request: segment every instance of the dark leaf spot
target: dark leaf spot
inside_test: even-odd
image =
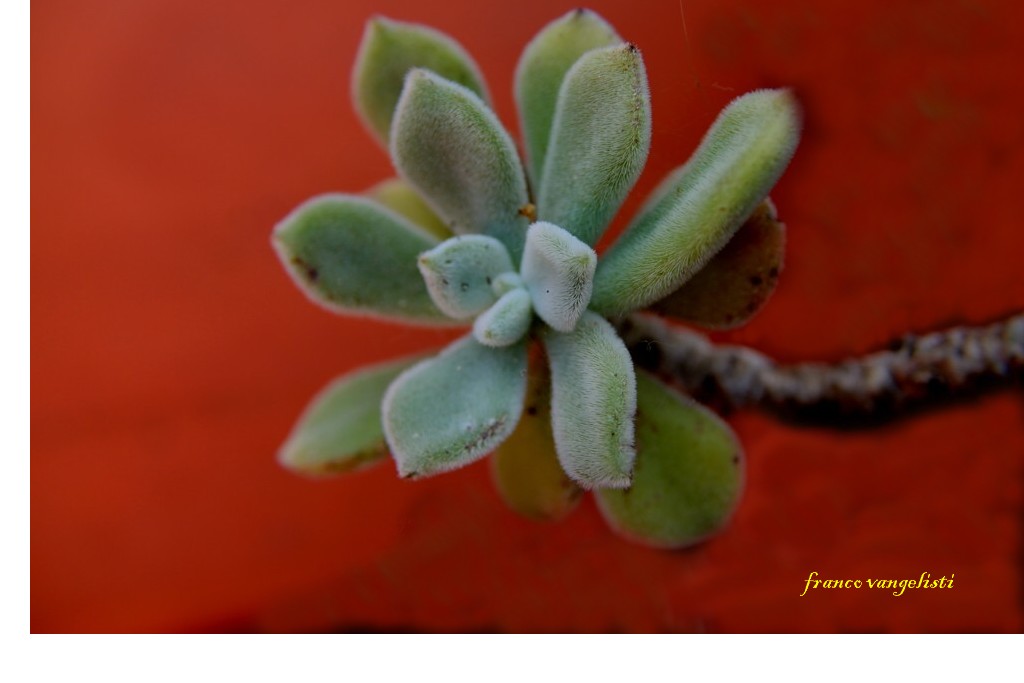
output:
[[[318,269],[301,258],[296,256],[291,260],[295,265],[302,270],[306,277],[311,283],[315,283],[319,277]]]

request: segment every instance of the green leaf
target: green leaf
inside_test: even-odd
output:
[[[397,178],[392,178],[381,182],[366,192],[368,196],[387,208],[406,218],[438,239],[443,240],[452,237],[452,233],[444,223],[430,208],[409,184]]]
[[[558,332],[571,332],[589,303],[597,257],[593,249],[560,227],[546,222],[537,222],[529,227],[521,268],[521,274],[533,300],[533,305],[539,317]]]
[[[468,235],[449,239],[418,257],[417,263],[431,297],[437,307],[455,320],[470,318],[491,306],[497,299],[491,284],[501,274],[512,271],[513,267],[507,251],[501,242],[493,238],[481,235]]]
[[[621,42],[614,29],[602,18],[592,11],[584,9],[576,9],[545,26],[525,48],[516,68],[514,90],[520,118],[530,177],[535,188],[540,186],[559,90],[566,74],[581,56],[592,49],[613,45]]]
[[[288,469],[308,475],[326,475],[363,469],[386,457],[388,452],[381,424],[381,402],[388,385],[403,371],[422,357],[416,357],[367,367],[336,378],[311,401],[278,454],[278,461]]]
[[[488,96],[484,80],[479,69],[467,52],[454,40],[437,30],[421,25],[399,22],[376,16],[367,22],[357,56],[352,79],[352,95],[355,108],[368,130],[387,148],[393,116],[406,75],[413,68],[424,68],[470,89],[486,101]]]
[[[783,264],[785,241],[785,225],[777,220],[775,209],[770,200],[766,199],[718,254],[679,289],[651,306],[650,310],[665,316],[686,320],[711,329],[732,329],[745,323],[759,311],[774,290]]]
[[[306,295],[316,303],[336,312],[394,319],[420,324],[444,325],[452,323],[432,302],[416,265],[418,254],[436,245],[436,240],[404,218],[363,197],[335,194],[316,197],[300,205],[275,227],[271,240],[285,268]]]
[[[594,492],[600,511],[613,530],[627,538],[650,546],[662,548],[680,548],[699,542],[720,531],[728,521],[738,504],[743,484],[744,468],[742,449],[730,427],[706,408],[672,390],[643,371],[637,373],[638,404],[636,426],[637,455],[631,488],[623,490],[602,490]]]
[[[633,364],[626,347],[606,320],[588,311],[582,317],[573,332],[566,334],[547,329],[543,336],[552,374],[552,426],[559,460],[566,473],[584,488],[622,488],[629,485],[635,452],[633,443],[636,388]]]
[[[506,245],[515,262],[519,259],[528,222],[528,200],[524,173],[513,142],[491,110],[472,91],[425,70],[415,69],[407,77],[393,123],[391,146],[392,159],[401,176],[413,185],[456,234],[480,233],[497,238]]]
[[[515,430],[495,451],[491,461],[492,478],[503,501],[513,510],[526,517],[541,520],[555,520],[563,518],[576,507],[582,496],[582,491],[565,473],[558,461],[552,432],[550,406],[550,377],[542,354],[535,353],[530,356],[525,412]]]
[[[559,92],[549,146],[538,192],[537,215],[541,219],[558,225],[591,246],[595,244],[608,225],[643,169],[649,148],[651,127],[649,97],[645,68],[639,51],[634,45],[622,44],[589,51],[575,63],[566,75]]]
[[[399,475],[406,478],[430,476],[466,465],[486,455],[509,436],[520,419],[526,390],[526,344],[522,343],[502,348],[492,348],[480,345],[470,335],[455,342],[437,357],[413,366],[392,383],[383,399],[383,424],[387,442],[396,461]]]
[[[592,308],[606,315],[621,315],[648,305],[677,289],[719,251],[765,197],[781,175],[796,149],[801,120],[797,103],[788,90],[758,90],[736,99],[724,109],[690,160],[666,179],[617,242],[602,256],[595,278]]]
[[[486,311],[476,318],[473,327],[473,335],[482,345],[500,347],[508,346],[522,339],[528,331],[533,318],[533,307],[529,293],[524,289],[514,289],[504,294]]]
[[[525,288],[525,284],[518,272],[508,272],[497,276],[492,282],[492,288],[496,296],[500,297],[512,290]]]

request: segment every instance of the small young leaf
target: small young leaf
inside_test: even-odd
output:
[[[719,253],[679,289],[651,306],[649,310],[667,316],[689,321],[707,328],[724,330],[734,328],[745,323],[759,311],[774,290],[783,262],[785,239],[785,225],[777,220],[775,209],[770,200],[766,198]]]
[[[451,38],[436,30],[425,26],[395,21],[376,16],[367,23],[356,59],[352,81],[352,97],[357,112],[369,131],[387,148],[392,120],[406,74],[412,68],[424,68],[470,89],[487,101],[488,96],[484,80],[477,66],[465,50]]]
[[[592,11],[585,9],[575,9],[545,26],[526,47],[518,62],[515,75],[515,97],[519,113],[529,172],[534,187],[539,187],[558,97],[559,89],[567,72],[580,57],[591,49],[613,45],[621,42],[614,29],[602,18]]]
[[[353,471],[365,468],[386,457],[388,452],[381,424],[381,402],[388,385],[403,371],[422,357],[416,357],[363,368],[335,379],[311,401],[278,454],[278,461],[288,469],[308,475],[322,475]]]
[[[492,281],[500,275],[513,270],[512,262],[503,244],[494,238],[481,235],[467,235],[449,239],[418,257],[417,263],[431,297],[437,307],[455,320],[469,318],[488,308],[498,299],[492,288]]]
[[[601,513],[614,531],[633,541],[659,548],[681,548],[700,542],[722,529],[732,515],[739,501],[744,475],[743,453],[737,439],[728,425],[706,408],[672,390],[643,371],[637,373],[638,404],[636,426],[637,453],[632,485],[626,490],[598,490],[595,495]]]
[[[452,237],[452,233],[443,222],[430,208],[409,184],[399,178],[393,178],[377,184],[366,192],[369,197],[398,214],[406,218],[438,239],[443,240]]]
[[[533,305],[539,317],[558,332],[571,332],[590,301],[597,256],[589,246],[558,226],[545,222],[537,222],[529,227],[521,267],[521,274],[533,300]]]
[[[286,270],[311,300],[333,311],[396,319],[420,324],[445,325],[453,322],[434,306],[416,266],[416,258],[421,252],[434,246],[436,240],[404,218],[368,199],[362,197],[335,194],[316,197],[300,205],[274,228],[272,242]]]
[[[391,139],[391,157],[401,176],[413,185],[456,234],[481,233],[502,240],[517,263],[520,256],[528,222],[526,217],[528,201],[524,172],[513,142],[491,110],[472,91],[425,70],[415,69],[409,72],[396,110]]]
[[[485,347],[468,336],[453,343],[437,357],[413,366],[397,378],[388,389],[383,400],[383,424],[387,442],[395,459],[400,477],[425,477],[464,466],[486,455],[509,436],[520,419],[525,396],[527,359],[525,342],[501,348]]]
[[[555,520],[563,518],[576,507],[582,496],[582,490],[566,475],[558,461],[552,434],[550,411],[550,377],[542,353],[534,353],[530,355],[528,383],[524,414],[512,435],[494,451],[491,461],[492,476],[501,498],[511,509],[529,518],[541,520]]]
[[[492,289],[496,296],[500,297],[512,290],[525,288],[525,284],[519,274],[513,271],[501,274],[492,280]]]
[[[478,342],[487,346],[502,347],[515,343],[524,337],[528,331],[533,317],[533,309],[529,293],[523,289],[514,289],[504,294],[486,311],[478,316],[474,322],[473,333]]]
[[[601,259],[595,277],[592,309],[607,315],[619,315],[644,307],[674,291],[722,248],[775,184],[793,155],[799,138],[800,119],[798,105],[789,90],[758,90],[735,99],[720,115],[690,160],[665,179],[631,225]]]
[[[549,360],[552,378],[552,426],[559,460],[566,473],[584,488],[623,488],[629,485],[635,454],[633,441],[636,388],[633,364],[626,347],[606,320],[588,311],[582,317],[573,332],[566,334],[547,329],[543,337]]]
[[[608,225],[643,169],[650,143],[651,126],[649,97],[645,68],[639,51],[634,45],[622,44],[589,51],[576,62],[566,75],[559,92],[549,146],[538,191],[537,214],[539,218],[560,226],[591,246],[595,244]]]

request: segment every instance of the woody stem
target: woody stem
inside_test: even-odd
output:
[[[678,385],[695,398],[726,412],[734,408],[756,407],[802,421],[821,423],[851,418],[855,421],[885,421],[911,410],[1004,387],[1024,379],[1024,312],[986,326],[952,328],[919,336],[908,334],[882,351],[833,363],[809,362],[783,365],[752,349],[733,345],[715,345],[698,333],[671,325],[651,315],[636,314],[619,322],[618,328],[637,365]]]

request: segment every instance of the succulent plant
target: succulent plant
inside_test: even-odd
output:
[[[420,478],[459,468],[492,453],[492,470],[499,493],[511,508],[534,518],[560,519],[590,490],[613,531],[658,548],[690,545],[720,530],[737,506],[743,482],[743,453],[731,429],[713,413],[635,366],[611,321],[644,309],[717,328],[742,324],[765,302],[781,266],[784,230],[766,196],[794,154],[800,127],[798,107],[788,90],[758,90],[728,104],[691,158],[664,179],[615,243],[598,258],[594,248],[644,168],[650,142],[651,118],[645,67],[639,50],[593,12],[578,9],[550,23],[529,43],[517,64],[515,90],[526,162],[492,110],[481,70],[454,40],[430,28],[375,17],[367,25],[353,75],[353,103],[370,132],[387,148],[399,176],[364,193],[317,196],[297,208],[273,229],[273,243],[287,271],[310,299],[334,311],[427,325],[466,325],[473,329],[433,357],[420,356],[364,369],[337,379],[313,400],[279,453],[284,466],[310,475],[354,470],[393,456],[400,477]]]

